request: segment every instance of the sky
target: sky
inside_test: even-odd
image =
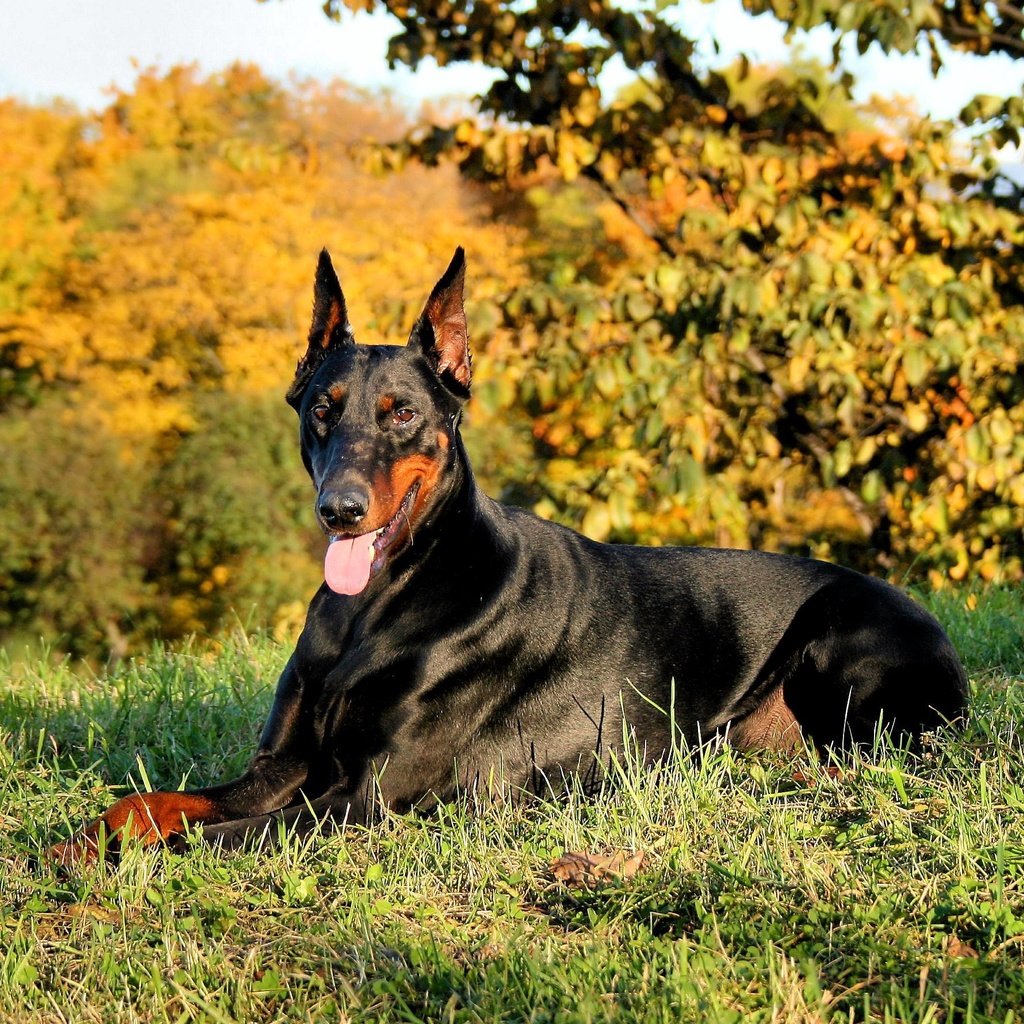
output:
[[[138,65],[166,68],[176,63],[196,63],[209,73],[238,60],[254,62],[273,77],[286,81],[289,76],[342,79],[372,89],[387,88],[414,109],[421,99],[473,94],[487,87],[486,69],[424,65],[415,75],[404,68],[389,72],[385,58],[387,41],[397,23],[385,14],[346,14],[338,25],[325,17],[317,0],[77,0],[0,0],[0,94],[38,103],[62,96],[86,110],[104,106],[109,86],[131,87]],[[985,92],[1008,95],[1024,87],[1024,61],[951,55],[950,65],[938,81],[931,78],[926,57],[886,58],[875,47],[861,58],[849,46],[843,62],[858,78],[857,97],[910,95],[921,111],[939,117],[953,117],[973,94]],[[690,33],[704,40],[700,53],[708,64],[723,64],[742,51],[755,61],[780,62],[788,55],[781,26],[769,17],[751,18],[742,11],[739,0],[716,0],[710,4],[684,0],[670,11]],[[829,60],[832,41],[829,31],[798,35],[803,52]],[[722,53],[714,57],[711,38],[718,37]],[[614,70],[604,84],[613,88],[618,84]]]

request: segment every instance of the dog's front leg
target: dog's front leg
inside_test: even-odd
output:
[[[131,840],[150,845],[184,833],[190,826],[212,824],[236,819],[241,815],[265,812],[291,802],[306,776],[305,766],[295,764],[289,773],[276,761],[271,772],[252,770],[231,783],[194,791],[162,791],[132,794],[118,801],[75,836],[50,848],[47,855],[49,860],[65,867],[91,863],[103,852],[112,857],[117,855],[125,842]]]
[[[209,825],[263,814],[290,805],[308,776],[312,744],[307,715],[303,713],[306,689],[292,658],[279,681],[272,711],[264,728],[258,750],[245,773],[231,782],[194,791],[139,793],[121,799],[72,838],[49,848],[47,859],[67,868],[94,861],[102,852],[115,857],[125,840],[133,839],[147,846],[184,833],[190,825]]]
[[[283,834],[301,837],[317,830],[332,832],[350,824],[354,825],[365,824],[369,817],[369,802],[348,792],[335,792],[331,791],[314,800],[302,802],[271,813],[205,826],[202,831],[204,841],[224,850],[254,849],[278,843]]]

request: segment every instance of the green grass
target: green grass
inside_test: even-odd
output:
[[[185,854],[134,849],[116,870],[103,867],[68,880],[31,865],[32,856],[131,787],[201,785],[240,771],[255,741],[285,650],[265,640],[236,639],[216,653],[156,651],[106,676],[90,677],[42,662],[3,667],[11,682],[0,702],[0,851],[0,1020],[7,1021],[784,1021],[1004,1021],[1021,1019],[1024,996],[1024,758],[1021,748],[1024,600],[1013,590],[991,590],[968,612],[962,595],[930,599],[960,648],[976,685],[975,714],[968,731],[919,757],[888,749],[847,763],[836,779],[811,760],[740,756],[726,750],[649,775],[624,768],[616,786],[597,798],[531,807],[446,808],[437,815],[393,817],[377,828],[289,844],[273,854],[222,856],[197,846]],[[549,862],[565,850],[599,851],[644,850],[647,860],[636,877],[580,890],[554,881]]]

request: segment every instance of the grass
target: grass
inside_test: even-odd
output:
[[[255,742],[285,650],[266,640],[235,639],[217,651],[154,652],[106,676],[86,678],[64,666],[19,663],[2,669],[11,681],[0,701],[0,845],[0,1020],[5,1021],[778,1021],[1009,1021],[1021,1019],[1024,1005],[1024,756],[1021,749],[1024,601],[1016,591],[991,589],[965,603],[963,594],[929,599],[953,635],[975,681],[975,715],[966,735],[944,740],[923,757],[887,748],[843,764],[837,777],[811,758],[745,757],[726,750],[650,774],[623,767],[616,786],[598,797],[526,808],[450,806],[431,816],[394,816],[377,828],[289,844],[272,854],[221,856],[198,846],[179,856],[163,850],[132,850],[116,871],[104,866],[71,880],[32,866],[32,856],[131,787],[201,785],[241,770]],[[620,849],[646,852],[637,875],[580,889],[554,880],[550,861],[567,850],[603,852]]]

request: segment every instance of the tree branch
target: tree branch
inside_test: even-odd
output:
[[[1004,52],[1024,55],[1024,39],[995,32],[983,32],[977,29],[970,28],[958,22],[947,21],[942,30],[950,38],[954,37],[967,41],[981,41],[986,40],[994,44],[996,48]]]
[[[995,0],[994,6],[999,13],[1007,20],[1016,22],[1018,24],[1024,26],[1024,11],[1005,0]]]
[[[658,248],[665,256],[674,257],[679,254],[669,241],[667,236],[663,233],[636,209],[628,201],[612,184],[608,182],[597,168],[592,165],[583,169],[582,174],[595,183]]]

